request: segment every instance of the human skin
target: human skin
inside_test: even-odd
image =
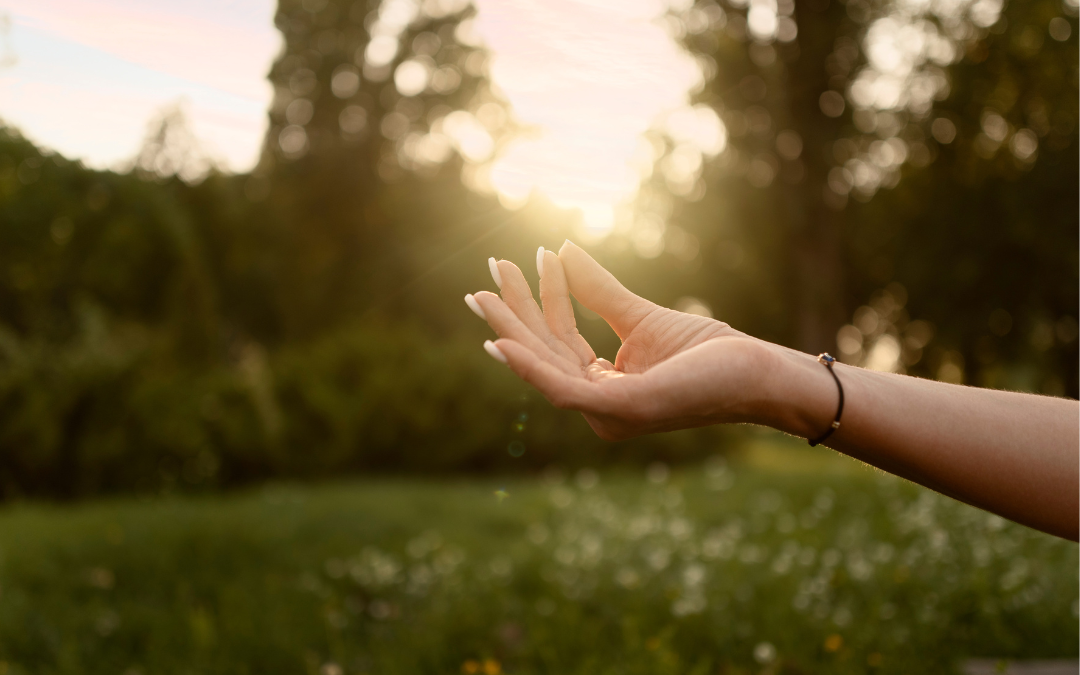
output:
[[[817,438],[829,428],[837,409],[839,390],[827,369],[813,356],[748,336],[720,321],[663,308],[630,292],[583,250],[567,240],[559,252],[539,251],[541,311],[519,267],[506,260],[491,263],[502,296],[482,291],[466,300],[501,338],[484,345],[488,352],[541,392],[556,407],[580,411],[601,439],[620,440],[643,434],[723,423],[759,423],[802,438]],[[894,374],[876,372],[838,363],[832,367],[846,392],[841,426],[823,444],[876,467],[1033,528],[1076,541],[1080,508],[1080,403],[1073,400],[961,386]],[[577,330],[570,295],[605,319],[623,341],[614,364],[598,357]]]

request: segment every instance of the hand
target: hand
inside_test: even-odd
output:
[[[516,374],[535,387],[556,407],[580,410],[598,435],[610,441],[647,433],[719,423],[759,421],[761,369],[769,353],[764,343],[739,332],[720,321],[666,309],[631,293],[584,251],[567,240],[558,254],[540,249],[537,262],[543,311],[536,303],[519,267],[508,261],[491,261],[493,274],[503,297],[485,291],[465,299],[502,339],[485,345],[494,357],[507,363]],[[601,316],[623,340],[614,364],[599,358],[578,331],[569,294]]]
[[[502,338],[484,347],[558,407],[580,410],[602,439],[616,440],[652,432],[725,422],[757,422],[806,439],[826,430],[838,408],[838,386],[815,357],[749,337],[718,321],[666,309],[632,294],[582,250],[568,241],[557,254],[541,250],[538,263],[543,311],[536,304],[520,270],[509,261],[489,262],[503,298],[485,291],[465,300]],[[1077,427],[1080,411],[1076,401],[953,385],[836,364],[846,394],[842,428],[829,437],[828,445],[860,460],[1011,519],[1074,541],[1077,537]],[[623,341],[614,365],[597,357],[577,331],[569,293],[606,320]]]

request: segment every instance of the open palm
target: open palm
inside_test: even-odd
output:
[[[758,356],[757,341],[716,320],[663,308],[630,292],[580,248],[567,241],[558,254],[540,249],[537,261],[543,310],[538,306],[519,268],[509,261],[492,261],[492,275],[501,288],[501,297],[485,291],[465,298],[502,338],[485,346],[558,407],[580,410],[600,437],[612,440],[657,431],[731,421],[748,421],[753,399],[746,384],[752,381]],[[605,319],[623,341],[614,364],[598,357],[577,330],[570,294]]]

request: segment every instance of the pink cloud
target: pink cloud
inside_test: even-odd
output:
[[[221,2],[162,0],[37,0],[31,2],[0,1],[0,8],[9,12],[17,25],[22,24],[73,42],[97,49],[135,64],[251,99],[266,99],[265,77],[274,54],[280,49],[280,38],[272,22],[274,3],[269,0],[245,0],[238,2]]]

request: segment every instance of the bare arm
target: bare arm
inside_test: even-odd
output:
[[[838,390],[831,376],[815,357],[747,336],[724,323],[663,308],[631,293],[579,248],[568,242],[558,254],[541,251],[538,257],[543,311],[538,307],[519,269],[507,260],[492,264],[502,297],[484,291],[466,299],[502,338],[485,347],[557,406],[581,411],[600,437],[617,440],[645,433],[720,423],[759,423],[802,437],[817,437],[828,428],[837,410]],[[1077,401],[959,386],[836,364],[835,369],[846,393],[842,425],[825,444],[843,453],[963,501],[1055,535],[1077,541],[1080,504],[1080,405]],[[614,364],[597,358],[576,329],[570,293],[608,322],[623,341]]]
[[[841,426],[825,445],[884,470],[1028,526],[1076,541],[1080,500],[1080,404],[1071,400],[961,386],[839,365],[834,366],[847,394]],[[811,438],[823,432],[835,413],[838,395],[834,381],[814,357],[771,345],[769,360],[775,364],[760,422],[795,435]]]

